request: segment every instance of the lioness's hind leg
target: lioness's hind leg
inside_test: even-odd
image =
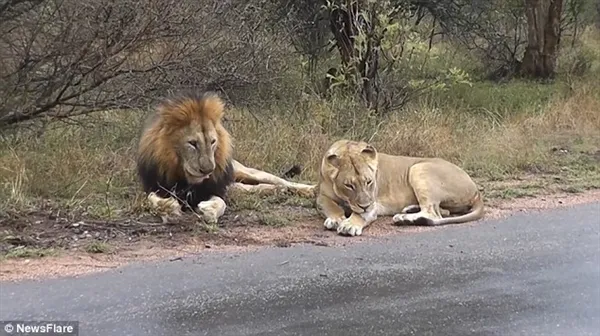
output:
[[[444,214],[449,216],[449,211],[440,208],[440,199],[437,193],[439,188],[440,182],[436,175],[433,172],[432,165],[428,163],[417,164],[410,168],[409,182],[417,199],[419,211],[411,213],[401,213],[393,216],[393,222],[397,224],[410,224],[426,226],[436,225],[437,220],[442,218]],[[410,205],[408,210],[414,210],[416,207]]]
[[[403,214],[410,213],[414,213],[420,211],[420,206],[417,204],[411,204],[413,205],[409,205],[402,209],[400,213],[405,213]]]
[[[409,205],[402,209],[400,213],[406,214],[409,213],[416,213],[420,211],[421,209],[419,205]],[[450,215],[452,213],[448,210],[443,208],[440,208],[440,215],[441,213],[442,217],[446,217]]]
[[[436,220],[442,218],[443,214],[449,215],[449,211],[439,208],[439,205],[435,204],[430,204],[425,207],[421,207],[420,211],[412,213],[402,213],[394,215],[392,219],[395,224],[400,225],[408,225],[431,226],[436,225]]]

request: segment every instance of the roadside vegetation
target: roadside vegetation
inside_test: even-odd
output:
[[[563,5],[559,8],[538,7],[551,22],[558,11],[556,53],[532,44],[532,36],[550,46],[554,37],[532,31],[525,8],[550,1],[491,1],[467,2],[353,1],[241,2],[144,0],[139,4],[127,1],[10,1],[0,9],[0,251],[6,258],[46,256],[57,246],[96,254],[113,253],[119,244],[153,238],[178,243],[189,237],[219,236],[222,243],[251,244],[260,242],[227,233],[229,229],[260,227],[276,229],[312,222],[321,229],[312,201],[292,195],[255,196],[232,194],[231,204],[219,227],[201,223],[193,216],[165,225],[146,211],[134,167],[136,143],[143,121],[157,100],[182,89],[218,90],[228,102],[226,126],[235,138],[235,156],[245,164],[280,175],[294,163],[304,167],[295,179],[315,183],[322,154],[333,141],[343,138],[371,141],[380,151],[405,155],[442,157],[460,165],[479,182],[489,202],[556,192],[577,193],[600,187],[600,8],[591,0],[552,1]],[[553,58],[535,61],[535,47]]]

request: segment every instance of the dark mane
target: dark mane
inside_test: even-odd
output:
[[[142,182],[143,188],[146,193],[155,192],[159,197],[166,198],[174,195],[182,206],[182,210],[189,210],[190,207],[195,208],[199,202],[206,201],[214,195],[226,200],[226,193],[228,186],[234,182],[233,167],[231,160],[228,163],[224,172],[217,176],[213,175],[208,179],[199,184],[190,185],[185,179],[180,179],[174,182],[169,182],[166,176],[160,174],[157,163],[141,160],[138,164],[138,173]]]

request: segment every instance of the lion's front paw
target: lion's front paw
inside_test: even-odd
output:
[[[203,201],[198,204],[198,211],[201,213],[204,220],[206,222],[209,224],[216,224],[220,216],[221,215],[220,210],[213,201]]]
[[[174,199],[168,199],[163,201],[165,202],[163,203],[161,208],[166,209],[166,213],[169,215],[176,216],[180,216],[182,215],[181,208],[180,204]]]
[[[337,232],[342,235],[357,236],[362,234],[363,226],[360,222],[353,220],[349,218],[342,221],[339,224],[337,228]]]
[[[299,187],[295,189],[297,194],[302,197],[307,198],[311,198],[315,196],[315,186],[307,186],[309,185],[305,186]]]
[[[339,224],[343,219],[341,219],[327,218],[324,222],[324,227],[329,230],[334,230],[338,228]]]
[[[163,221],[170,216],[182,216],[181,207],[177,200],[172,198],[162,198],[158,196],[153,191],[148,195],[147,200],[151,210],[158,215],[163,216]]]

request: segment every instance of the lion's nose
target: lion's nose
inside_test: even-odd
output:
[[[199,170],[203,175],[207,175],[213,172],[214,171],[214,167],[199,167]]]

